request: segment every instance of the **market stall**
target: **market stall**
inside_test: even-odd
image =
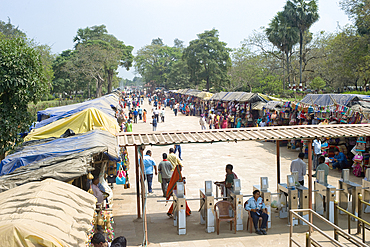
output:
[[[88,234],[91,230],[95,211],[96,198],[92,195],[72,185],[52,179],[48,179],[41,182],[31,182],[26,184],[1,193],[0,202],[0,206],[1,210],[0,217],[1,224],[0,231],[1,246],[24,246],[28,247],[49,246],[86,246],[89,240]]]

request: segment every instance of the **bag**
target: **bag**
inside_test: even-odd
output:
[[[162,177],[161,173],[158,173],[158,182],[161,183],[162,183]]]
[[[358,154],[356,154],[353,159],[353,161],[358,162],[362,162],[363,158],[363,156]]]
[[[362,167],[358,162],[356,166],[353,170],[353,174],[358,177],[362,176],[361,175],[362,169]]]
[[[117,176],[116,179],[116,184],[118,185],[122,184],[126,184],[126,178],[125,177],[121,177],[121,178]]]
[[[356,151],[361,152],[365,152],[366,148],[366,142],[363,137],[358,137],[356,144]]]
[[[321,148],[323,150],[329,149],[329,146],[327,142],[323,142],[325,143],[322,143]]]

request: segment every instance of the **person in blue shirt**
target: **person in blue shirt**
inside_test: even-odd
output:
[[[157,119],[154,114],[152,117],[152,122],[151,123],[153,127],[153,131],[156,131],[157,127],[157,122],[158,124]]]
[[[137,109],[135,108],[133,113],[134,117],[134,123],[137,123],[138,113]]]
[[[142,115],[143,111],[141,107],[139,106],[138,110],[139,120],[142,120]]]
[[[155,171],[155,175],[157,175],[157,168],[156,164],[154,160],[151,156],[152,154],[151,150],[147,150],[146,155],[145,154],[143,159],[144,171],[144,181],[147,180],[148,187],[148,191],[149,193],[153,193],[152,189],[153,171],[153,167]]]
[[[343,169],[347,167],[348,163],[346,156],[341,152],[340,153],[338,149],[335,149],[334,152],[335,156],[334,157],[334,163],[332,165],[333,169],[339,168],[337,169]]]
[[[268,217],[267,210],[264,203],[263,202],[263,198],[259,196],[261,195],[259,190],[255,190],[254,192],[253,190],[253,197],[252,197],[248,200],[246,204],[245,209],[250,212],[253,222],[257,234],[262,235],[267,235],[266,229],[267,225]],[[260,217],[262,217],[262,222],[261,227],[262,228],[258,229],[258,222]]]

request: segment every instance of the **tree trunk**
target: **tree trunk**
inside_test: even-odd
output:
[[[209,80],[209,76],[207,77],[206,88],[209,93],[210,85]]]
[[[113,70],[109,69],[108,71],[107,69],[108,79],[107,77],[108,81],[108,93],[111,93],[112,91],[112,82],[113,74]]]
[[[289,56],[289,52],[286,52],[287,67],[287,72],[288,82],[290,86],[290,65]]]
[[[301,86],[302,83],[302,63],[303,59],[302,55],[303,51],[303,31],[300,31],[300,81],[299,81]]]
[[[102,96],[102,86],[104,81],[99,74],[98,76],[97,74],[96,78],[97,82],[97,86],[96,95],[97,98]]]

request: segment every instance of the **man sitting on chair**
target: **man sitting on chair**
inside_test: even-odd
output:
[[[250,198],[247,202],[245,208],[248,212],[249,211],[252,218],[255,229],[257,234],[262,235],[262,234],[267,235],[266,229],[268,218],[267,210],[264,203],[263,204],[263,199],[260,195],[260,191],[259,190],[255,190],[254,192],[253,190],[253,197]],[[259,218],[262,217],[262,222],[261,227],[259,230],[258,227]]]

